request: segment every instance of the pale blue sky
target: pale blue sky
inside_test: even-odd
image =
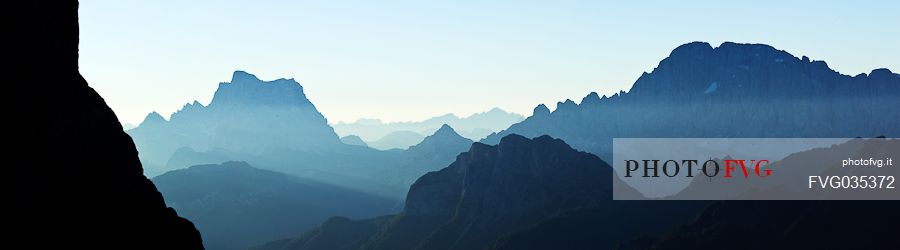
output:
[[[80,69],[85,78],[101,94],[123,122],[138,123],[152,110],[167,116],[192,100],[209,103],[218,82],[228,81],[234,69],[246,70],[265,80],[293,77],[301,82],[309,98],[331,122],[352,121],[364,117],[393,121],[418,120],[445,113],[468,115],[495,107],[529,115],[533,107],[544,102],[552,109],[556,102],[569,98],[578,101],[591,91],[606,94],[628,89],[641,72],[650,71],[676,46],[693,41],[705,41],[717,46],[724,41],[769,44],[798,56],[805,55],[815,60],[825,60],[834,69],[845,74],[867,73],[876,68],[900,69],[900,16],[900,1],[768,1],[367,1],[108,1],[82,0],[80,6]]]

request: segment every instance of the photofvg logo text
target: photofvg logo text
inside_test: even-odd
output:
[[[702,162],[701,165],[699,160],[660,160],[656,159],[652,160],[637,160],[625,159],[626,167],[624,177],[629,178],[634,177],[635,172],[643,173],[640,177],[648,178],[671,177],[678,177],[695,178],[695,169],[701,174],[706,177],[712,178],[719,177],[723,172],[722,178],[733,178],[736,174],[746,178],[753,176],[763,178],[770,176],[772,171],[769,160],[763,159],[759,160],[729,159],[724,160],[724,172],[719,161],[710,159]]]
[[[856,139],[852,138],[615,138],[613,148],[614,188],[614,199],[693,200],[900,200],[900,193],[893,183],[898,173],[898,167],[893,167],[892,154],[900,154],[900,140],[889,138]]]

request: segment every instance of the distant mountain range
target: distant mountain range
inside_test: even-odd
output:
[[[630,90],[605,98],[592,93],[577,104],[569,99],[558,104],[555,112],[540,104],[532,116],[478,142],[463,137],[452,126],[472,130],[467,125],[442,122],[427,129],[392,129],[430,135],[406,149],[380,150],[368,148],[361,136],[340,138],[292,79],[265,81],[238,70],[229,83],[222,83],[208,106],[192,102],[167,120],[155,112],[126,134],[114,113],[78,72],[78,1],[63,1],[53,4],[26,2],[10,14],[14,18],[9,48],[14,97],[11,207],[9,247],[57,249],[189,249],[246,247],[257,243],[256,249],[807,249],[893,249],[900,217],[897,201],[612,201],[612,187],[623,188],[626,195],[639,195],[618,180],[609,164],[612,137],[900,137],[900,76],[884,68],[851,77],[834,72],[823,62],[796,57],[766,45],[725,43],[715,49],[705,42],[680,45],[652,71],[641,76]],[[787,164],[809,157],[830,165],[846,152],[874,152],[881,156],[897,152],[895,147],[852,141],[845,144],[797,153],[780,162]],[[399,199],[405,201],[399,214],[391,214]],[[693,182],[692,188],[709,187]],[[179,216],[175,209],[197,225]]]
[[[564,140],[576,148],[597,154],[605,159],[611,159],[612,137],[677,137],[692,138],[715,137],[834,137],[841,138],[886,136],[900,137],[900,114],[895,107],[900,106],[900,76],[886,69],[877,69],[868,74],[849,76],[835,72],[822,61],[812,61],[806,57],[799,58],[767,45],[724,43],[715,49],[709,43],[695,42],[679,46],[650,73],[643,73],[628,92],[621,92],[608,97],[590,93],[577,104],[570,100],[560,102],[552,113],[543,104],[536,107],[531,117],[483,140],[483,143],[494,144],[508,134],[518,134],[531,137],[547,134]]]
[[[314,227],[329,217],[338,215],[353,218],[365,218],[395,212],[396,201],[266,170],[257,169],[244,162],[226,162],[221,164],[193,166],[189,168],[171,171],[151,179],[164,197],[167,204],[192,221],[203,234],[204,244],[208,249],[241,249],[275,240],[297,235]]]
[[[465,151],[474,142],[460,136],[450,126],[444,125],[420,143],[406,150],[379,151],[360,146],[346,146],[342,154],[338,154],[314,157],[294,154],[283,155],[271,154],[252,156],[237,154],[222,149],[201,152],[185,147],[178,149],[169,160],[169,166],[192,166],[171,171],[153,178],[168,204],[196,223],[197,227],[204,235],[204,245],[211,249],[242,249],[270,241],[297,235],[312,228],[330,216],[339,216],[357,219],[396,212],[407,189],[417,178],[431,171],[442,169],[455,160],[459,152]],[[199,162],[222,162],[237,158],[251,159],[260,162],[267,162],[264,157],[276,157],[288,161],[288,156],[311,161],[336,161],[340,157],[345,158],[347,164],[362,164],[364,160],[354,160],[355,154],[369,154],[364,159],[378,162],[367,162],[361,167],[353,169],[358,174],[351,176],[337,176],[340,172],[324,169],[312,174],[315,169],[305,168],[298,169],[282,168],[293,175],[255,168],[244,162],[227,162],[220,164],[195,165]],[[364,188],[379,187],[394,187],[393,193],[375,192]],[[362,168],[376,164],[391,165],[372,169]],[[372,176],[363,180],[365,173]]]
[[[363,220],[333,218],[298,238],[275,241],[258,247],[263,249],[601,249],[716,248],[727,245],[734,235],[751,235],[754,229],[764,230],[771,242],[734,245],[736,249],[779,247],[777,242],[790,241],[790,246],[801,247],[817,235],[832,234],[821,247],[853,245],[854,238],[844,238],[824,224],[828,217],[865,213],[865,207],[854,207],[838,202],[783,202],[633,201],[612,201],[611,186],[623,184],[611,175],[612,170],[601,158],[610,157],[613,137],[847,137],[900,134],[900,118],[895,110],[900,99],[900,76],[884,69],[853,77],[837,74],[821,62],[795,57],[766,45],[725,43],[716,49],[705,43],[691,43],[679,47],[652,72],[642,75],[628,93],[623,92],[610,97],[600,97],[592,92],[579,105],[568,99],[552,112],[543,105],[538,106],[531,117],[483,140],[496,146],[476,143],[446,168],[423,175],[410,188],[403,213]],[[865,218],[898,221],[890,209],[879,209]],[[885,224],[874,228],[880,238],[892,230]],[[887,246],[885,240],[874,240],[862,246]],[[563,140],[572,142],[576,148],[594,153],[600,157],[570,148]],[[896,206],[889,202],[873,202],[873,206]],[[793,232],[791,224],[803,228]],[[705,244],[707,235],[714,244]],[[805,214],[817,219],[806,220]],[[554,139],[544,134],[563,138]]]
[[[205,164],[216,164],[228,161],[246,161],[258,168],[276,171],[337,186],[366,192],[393,199],[402,199],[411,182],[428,171],[441,168],[453,161],[453,157],[467,148],[471,141],[463,138],[448,126],[437,131],[441,140],[447,139],[447,143],[424,142],[424,137],[414,139],[413,145],[420,143],[438,146],[424,146],[431,149],[427,156],[417,155],[416,150],[375,150],[357,136],[346,136],[340,139],[323,117],[307,99],[300,84],[293,80],[283,79],[263,81],[246,72],[236,70],[230,83],[221,83],[211,103],[207,106],[194,102],[186,105],[167,120],[155,112],[149,114],[139,127],[127,131],[133,138],[138,147],[146,176],[154,177],[167,171]],[[446,135],[451,133],[455,138]]]
[[[403,150],[408,148],[411,146],[419,143],[423,140],[425,136],[416,132],[405,130],[401,130],[389,133],[380,139],[368,142],[367,145],[373,148],[382,150],[399,149]]]
[[[261,245],[256,249],[481,249],[510,247],[509,239],[518,239],[521,232],[544,220],[554,220],[570,211],[577,212],[579,216],[589,213],[608,222],[588,225],[569,224],[574,226],[607,228],[607,233],[589,235],[593,249],[609,249],[624,241],[649,233],[658,233],[671,226],[685,221],[707,202],[667,202],[652,206],[631,201],[612,201],[612,168],[593,154],[576,151],[560,140],[545,136],[529,139],[516,135],[508,135],[496,147],[475,142],[468,151],[458,156],[456,161],[446,168],[424,175],[411,187],[403,213],[393,216],[385,216],[362,220],[351,220],[344,218],[333,218],[297,238],[276,241]],[[558,245],[542,245],[538,248],[531,248],[525,244],[524,249],[548,249],[559,248],[571,249],[572,244],[560,241]],[[542,235],[529,235],[535,240],[556,235],[541,231]],[[523,249],[521,245],[517,245],[513,249]]]
[[[397,170],[399,173],[395,175],[399,179],[396,181],[403,184],[401,185],[409,186],[418,178],[429,172],[441,170],[454,161],[459,154],[466,151],[472,145],[473,141],[460,135],[450,126],[445,124],[440,127],[434,134],[424,138],[420,143],[409,148],[403,152],[403,159]]]
[[[431,134],[443,124],[450,125],[461,135],[472,140],[479,140],[494,132],[500,131],[507,128],[512,124],[522,121],[524,117],[518,114],[507,112],[499,108],[494,108],[486,112],[477,113],[467,117],[459,117],[453,114],[447,114],[415,122],[395,122],[385,123],[378,119],[360,119],[355,122],[349,123],[340,122],[332,125],[337,133],[341,135],[357,135],[375,148],[382,149],[388,149],[395,148],[404,149],[417,143],[413,134],[418,134],[419,141],[425,135]],[[396,139],[401,137],[409,139]]]

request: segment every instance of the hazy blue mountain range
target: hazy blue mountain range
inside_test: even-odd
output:
[[[313,152],[333,150],[343,145],[326,120],[305,96],[301,85],[292,79],[279,79],[272,81],[263,81],[243,71],[234,71],[231,82],[220,83],[210,104],[206,107],[195,101],[186,105],[166,120],[156,112],[149,114],[141,124],[128,132],[137,144],[142,161],[162,166],[177,149],[187,147],[200,151],[215,149],[222,149],[234,152],[258,155],[277,150],[294,150],[308,152]],[[148,176],[154,176],[171,169],[147,169]]]
[[[347,135],[349,136],[344,136],[340,138],[341,142],[348,145],[354,145],[368,147],[368,145],[359,137],[355,135]]]
[[[79,2],[71,1],[33,1],[17,3],[9,15],[8,38],[4,42],[4,83],[11,88],[10,107],[12,111],[10,141],[12,151],[7,153],[8,161],[4,163],[5,191],[4,207],[6,211],[3,224],[5,248],[40,249],[203,249],[201,236],[190,221],[180,217],[172,208],[167,207],[157,189],[141,172],[142,167],[134,143],[125,133],[115,114],[96,91],[90,87],[79,71]]]
[[[383,150],[398,149],[406,149],[411,146],[419,143],[423,140],[425,136],[416,132],[405,130],[391,132],[377,140],[371,141],[367,143],[370,147],[377,149]]]
[[[761,44],[740,44],[727,42],[715,48],[706,43],[696,42],[679,46],[651,72],[641,75],[630,90],[608,97],[590,93],[577,104],[569,99],[559,103],[552,113],[543,104],[536,107],[532,116],[508,129],[486,138],[482,142],[493,144],[506,135],[514,133],[532,137],[547,134],[564,140],[576,148],[594,153],[607,160],[611,155],[612,138],[617,137],[821,137],[849,137],[900,136],[900,113],[896,109],[900,104],[900,76],[886,69],[877,69],[868,74],[849,76],[833,71],[822,61],[811,61],[806,57],[798,58],[786,52]]]
[[[452,128],[445,124],[431,135],[423,139],[420,143],[409,148],[403,152],[403,160],[398,166],[398,172],[395,176],[400,179],[395,181],[404,184],[402,185],[408,186],[421,176],[432,171],[437,171],[444,168],[456,159],[457,155],[468,150],[473,141],[460,135]]]
[[[402,198],[410,184],[425,173],[443,168],[455,160],[459,153],[467,150],[473,142],[460,136],[449,126],[443,125],[439,130],[408,150],[379,151],[360,146],[346,146],[360,151],[344,151],[345,155],[328,156],[351,158],[357,153],[375,154],[378,158],[366,158],[370,160],[379,160],[393,164],[391,168],[365,169],[357,168],[358,172],[370,174],[378,178],[378,184],[364,183],[375,179],[354,179],[350,177],[324,176],[320,173],[294,172],[297,177],[277,172],[255,168],[244,162],[228,162],[221,164],[198,165],[171,171],[152,178],[169,204],[196,223],[197,227],[204,236],[204,244],[211,249],[239,249],[297,235],[312,228],[331,216],[342,216],[356,219],[391,213],[399,210]],[[236,158],[250,158],[262,163],[267,160],[220,150],[198,152],[188,147],[184,147],[177,150],[169,160],[169,164],[188,165],[198,162],[221,162]],[[400,193],[386,198],[365,189],[374,186],[388,186],[397,188],[391,192]],[[319,158],[290,154],[308,160],[334,161],[328,158]],[[286,157],[278,155],[263,155],[257,157]],[[320,179],[334,181],[326,183]]]
[[[498,108],[494,108],[486,112],[478,113],[465,117],[460,117],[453,114],[447,114],[427,119],[423,121],[409,122],[395,122],[385,123],[378,119],[360,119],[355,122],[350,123],[340,122],[332,125],[336,132],[341,135],[355,135],[360,136],[365,142],[373,142],[381,140],[392,133],[400,131],[404,131],[413,132],[422,135],[432,134],[436,130],[443,124],[447,124],[454,128],[461,136],[474,140],[479,140],[490,134],[507,128],[512,124],[522,121],[525,118],[520,114],[510,113]],[[416,143],[387,145],[391,148],[405,148]]]
[[[896,110],[900,86],[900,76],[884,69],[852,77],[833,72],[824,63],[794,56],[766,45],[726,43],[716,49],[705,43],[691,43],[679,47],[652,72],[641,76],[630,91],[604,98],[590,93],[579,105],[569,100],[560,103],[554,112],[539,104],[532,116],[508,129],[485,139],[497,146],[476,143],[447,168],[421,176],[409,190],[403,212],[398,215],[364,220],[331,219],[298,238],[275,241],[260,247],[265,249],[570,249],[653,248],[659,246],[714,248],[726,243],[732,235],[748,234],[754,229],[771,230],[765,233],[778,241],[805,242],[828,228],[824,218],[840,216],[835,210],[853,214],[866,213],[862,207],[850,208],[838,202],[721,202],[712,204],[705,201],[612,201],[608,189],[621,183],[610,176],[611,168],[594,155],[573,150],[563,140],[603,157],[609,155],[612,137],[850,137],[872,135],[897,135],[900,119]],[[889,209],[880,209],[867,218],[884,218],[894,221]],[[788,221],[801,223],[802,231],[775,231],[775,229],[793,230],[782,223]],[[836,235],[827,241],[840,245],[856,241]],[[763,244],[740,244],[735,248],[746,249],[755,246],[778,246]],[[777,210],[791,210],[757,214],[745,218],[741,214]],[[701,243],[708,234],[717,245]],[[731,234],[707,233],[703,230],[720,230]],[[891,232],[885,225],[875,228],[881,232]],[[562,140],[549,138],[545,134],[561,136]],[[535,139],[531,140],[515,134],[520,132]],[[869,246],[884,245],[879,241],[873,241]],[[807,220],[804,213],[820,219]],[[878,207],[891,202],[874,202]],[[742,227],[747,223],[755,223],[752,228]],[[720,220],[735,223],[715,223]]]
[[[226,162],[221,164],[193,166],[189,168],[171,171],[151,179],[166,199],[166,204],[176,209],[183,216],[193,221],[203,235],[204,245],[209,249],[241,249],[275,240],[297,235],[314,227],[331,216],[344,216],[352,218],[365,218],[394,212],[397,205],[396,201],[266,170],[257,169],[243,162]]]
[[[603,211],[604,217],[610,221],[623,222],[631,218],[631,225],[603,224],[598,225],[616,229],[605,235],[599,234],[592,235],[594,239],[604,239],[608,244],[593,246],[603,249],[641,234],[661,231],[674,223],[687,221],[688,215],[700,208],[703,202],[671,202],[661,206],[643,206],[635,202],[620,202],[613,205],[611,182],[613,178],[611,167],[594,155],[574,150],[562,141],[545,136],[529,139],[516,135],[506,136],[496,147],[474,142],[468,151],[458,156],[456,161],[444,169],[424,175],[412,185],[403,211],[400,215],[361,220],[349,220],[345,218],[333,218],[298,238],[275,241],[258,247],[262,249],[482,249],[502,244],[499,240],[546,219],[551,219],[561,212],[590,208]]]
[[[342,141],[327,123],[325,119],[307,99],[300,84],[293,80],[283,79],[263,81],[246,72],[236,71],[230,83],[221,83],[211,103],[207,106],[194,102],[186,105],[167,120],[155,112],[149,114],[140,126],[127,132],[133,137],[141,153],[141,159],[145,167],[145,175],[152,177],[168,171],[196,165],[215,164],[227,161],[245,161],[258,168],[271,170],[351,189],[364,191],[398,200],[402,199],[411,182],[428,171],[438,169],[452,162],[455,155],[465,150],[472,141],[466,140],[463,147],[460,143],[433,144],[427,157],[419,157],[415,151],[397,150],[382,151],[367,147],[358,137],[345,136]],[[424,142],[421,138],[416,143]]]

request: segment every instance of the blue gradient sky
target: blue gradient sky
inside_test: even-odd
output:
[[[543,102],[552,109],[556,102],[569,98],[578,101],[592,90],[604,95],[628,89],[642,72],[652,70],[675,46],[692,41],[706,41],[716,46],[724,41],[769,44],[798,56],[805,55],[814,60],[825,60],[834,69],[845,74],[867,73],[876,68],[900,69],[900,16],[900,1],[670,1],[543,1],[111,1],[82,0],[80,6],[80,68],[83,75],[106,100],[123,122],[139,123],[148,112],[157,111],[166,116],[192,100],[209,103],[218,82],[228,81],[234,69],[249,71],[264,80],[293,77],[301,82],[309,98],[331,122],[352,121],[365,116],[389,121],[418,120],[445,113],[467,115],[497,107],[529,116],[533,107]]]

